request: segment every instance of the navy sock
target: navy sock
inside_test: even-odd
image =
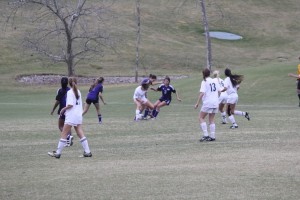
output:
[[[154,117],[156,118],[159,113],[160,112],[156,111]]]
[[[157,111],[154,109],[152,112],[152,116],[155,117]]]
[[[99,122],[103,121],[102,120],[102,115],[98,115]]]
[[[144,116],[142,116],[146,118],[148,116],[149,112],[149,110],[147,108],[144,113]]]

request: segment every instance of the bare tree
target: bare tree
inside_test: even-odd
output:
[[[69,77],[75,75],[75,66],[81,61],[85,59],[89,59],[95,56],[104,56],[104,47],[112,47],[112,41],[104,26],[105,17],[108,16],[108,7],[101,3],[101,1],[97,2],[97,4],[89,5],[87,0],[11,0],[9,4],[10,5],[11,13],[8,17],[8,21],[12,19],[17,14],[19,10],[32,12],[29,18],[36,26],[34,29],[30,31],[24,39],[23,45],[28,48],[46,56],[54,62],[63,62],[67,64]]]
[[[140,21],[141,21],[140,18],[140,0],[136,0],[136,23],[137,27],[135,28],[137,28],[136,33],[136,60],[135,77],[135,82],[138,82],[138,77],[139,61],[139,54],[140,38],[140,24],[141,26]]]
[[[205,0],[199,0],[201,5],[201,9],[202,15],[203,24],[205,32],[206,43],[207,55],[207,67],[210,71],[211,70],[212,64],[212,59],[211,46],[211,42],[210,38],[208,22],[206,13]]]

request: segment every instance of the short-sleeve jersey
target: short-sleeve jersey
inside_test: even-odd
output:
[[[162,95],[160,99],[167,100],[172,100],[172,93],[176,93],[176,92],[175,88],[171,85],[165,86],[167,85],[161,84],[157,89],[157,91],[161,91],[162,93]]]
[[[240,85],[233,86],[231,81],[230,78],[231,77],[227,77],[224,82],[224,86],[228,89],[226,91],[228,95],[235,94],[237,94],[237,89],[239,86]]]
[[[133,97],[134,101],[136,99],[142,99],[146,97],[146,95],[147,91],[142,90],[142,86],[138,86],[135,90]]]
[[[220,78],[215,78],[219,84],[220,88],[220,91],[224,89],[225,85],[224,80]],[[221,93],[221,96],[227,96],[227,92],[225,91]]]
[[[200,92],[205,94],[204,95],[202,98],[203,105],[203,107],[212,108],[217,108],[219,105],[219,96],[220,86],[217,80],[218,79],[213,79],[209,77],[207,78],[201,82]]]
[[[72,89],[70,89],[67,93],[67,98],[66,105],[72,105],[72,107],[71,108],[66,110],[65,114],[66,118],[65,119],[65,123],[70,123],[75,125],[82,124],[82,111],[83,113],[82,102],[81,93],[78,89],[78,92],[79,98],[77,99]]]
[[[65,107],[66,105],[67,92],[71,89],[68,87],[65,89],[61,88],[57,90],[57,94],[55,99],[58,101],[59,101],[59,108],[57,113],[60,114],[61,109]]]
[[[90,90],[87,96],[87,99],[93,100],[97,100],[99,96],[99,92],[103,93],[103,86],[100,82],[99,84],[97,84],[94,88]]]

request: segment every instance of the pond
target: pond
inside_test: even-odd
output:
[[[236,34],[225,32],[211,31],[213,32],[209,32],[211,38],[214,38],[226,40],[239,40],[243,38],[242,36]]]

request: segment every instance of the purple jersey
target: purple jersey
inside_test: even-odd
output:
[[[66,105],[66,100],[67,94],[66,96],[67,92],[71,89],[68,87],[65,89],[61,88],[57,90],[56,100],[59,101],[59,105],[58,114],[60,114],[61,109],[65,107]]]
[[[162,91],[162,95],[160,99],[165,100],[172,100],[172,96],[171,95],[172,93],[176,93],[176,91],[172,85],[166,86],[163,84],[161,84],[157,89],[157,91]]]
[[[97,84],[94,88],[90,90],[87,96],[87,99],[93,100],[97,100],[99,97],[99,92],[101,92],[102,94],[103,90],[103,86],[100,82],[99,84]]]

